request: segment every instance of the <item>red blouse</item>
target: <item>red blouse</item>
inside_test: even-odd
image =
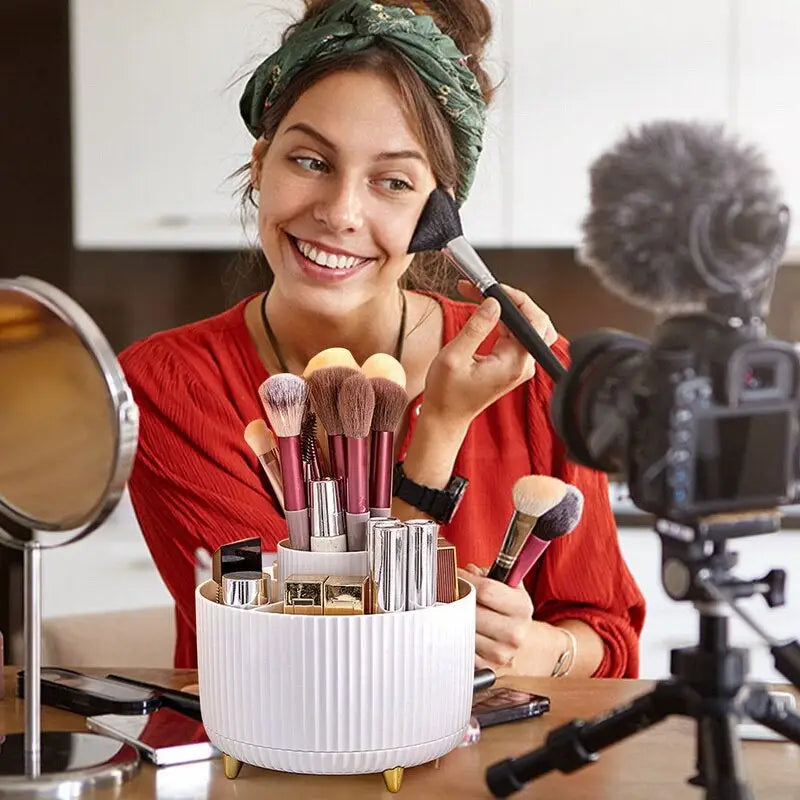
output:
[[[274,551],[278,541],[287,537],[286,523],[276,508],[259,464],[242,438],[246,423],[264,414],[256,391],[267,376],[244,322],[246,300],[217,316],[152,336],[127,348],[119,358],[141,412],[138,452],[130,483],[130,494],[144,536],[159,571],[176,604],[177,632],[175,667],[193,667],[197,664],[194,599],[194,552],[201,547],[212,553],[223,543],[260,534],[266,551]],[[604,475],[570,463],[548,420],[552,381],[540,368],[533,379],[490,406],[473,421],[456,461],[455,472],[469,479],[470,485],[454,521],[441,531],[456,546],[459,564],[491,565],[513,509],[511,485],[525,474],[551,474],[579,487],[586,497],[583,520],[571,534],[551,544],[526,581],[538,619],[551,623],[570,618],[583,620],[595,629],[605,642],[605,655],[595,674],[606,677],[635,677],[638,672],[638,638],[644,620],[644,601],[620,553]],[[444,316],[443,341],[453,339],[475,306],[438,297]],[[408,434],[401,448],[401,458],[407,448],[423,398],[413,398]],[[563,362],[567,356],[567,343],[561,338],[552,348]],[[495,333],[482,349],[490,349]]]

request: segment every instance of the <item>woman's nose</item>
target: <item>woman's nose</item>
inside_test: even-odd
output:
[[[315,208],[315,217],[332,231],[341,232],[356,231],[363,225],[363,200],[361,196],[362,187],[359,181],[341,178],[330,182]]]

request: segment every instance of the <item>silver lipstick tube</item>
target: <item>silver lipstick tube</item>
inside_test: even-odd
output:
[[[260,572],[250,571],[228,573],[222,577],[220,599],[223,604],[246,609],[253,608],[270,602],[270,581],[269,577]]]
[[[434,605],[437,598],[437,550],[439,525],[430,520],[410,520],[405,523],[408,531],[407,595],[406,607],[409,611]]]
[[[372,613],[387,613],[406,611],[408,539],[408,531],[406,525],[393,518],[376,518],[369,520],[367,549]]]
[[[310,530],[310,550],[317,552],[343,552],[347,550],[347,538],[344,531],[343,517],[340,504],[338,482],[334,479],[309,480]]]

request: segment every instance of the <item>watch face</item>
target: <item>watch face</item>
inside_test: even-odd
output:
[[[450,522],[454,517],[464,497],[466,489],[468,485],[468,480],[459,476],[454,476],[448,488],[448,493],[452,498],[452,504],[450,512],[447,516],[445,522]]]

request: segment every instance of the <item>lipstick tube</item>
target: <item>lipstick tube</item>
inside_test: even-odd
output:
[[[370,517],[368,499],[367,444],[367,438],[346,438],[347,452],[346,509],[347,549],[351,551],[365,550],[366,545],[367,523]]]
[[[226,574],[222,576],[220,599],[223,604],[246,609],[253,608],[270,602],[270,581],[269,577],[260,572],[252,571],[241,571]]]
[[[300,435],[289,437],[277,437],[281,463],[285,512],[290,543],[294,549],[309,550],[309,523],[302,463]]]
[[[407,593],[406,608],[410,611],[435,605],[437,597],[437,565],[438,525],[431,520],[410,520],[405,523],[408,530]]]
[[[394,431],[373,431],[371,440],[369,486],[369,493],[370,513],[371,517],[389,517],[391,513],[394,436]]]
[[[353,615],[360,615],[366,613],[366,601],[368,597],[368,578],[361,576],[329,576],[326,580],[324,586],[324,594],[323,615],[328,616]]]
[[[347,538],[343,530],[342,515],[339,502],[338,485],[336,479],[322,479],[309,481],[310,517],[310,550],[317,552],[343,552],[347,550]]]
[[[406,525],[394,519],[377,518],[369,521],[367,549],[372,613],[390,613],[406,610],[408,541],[408,531]]]

